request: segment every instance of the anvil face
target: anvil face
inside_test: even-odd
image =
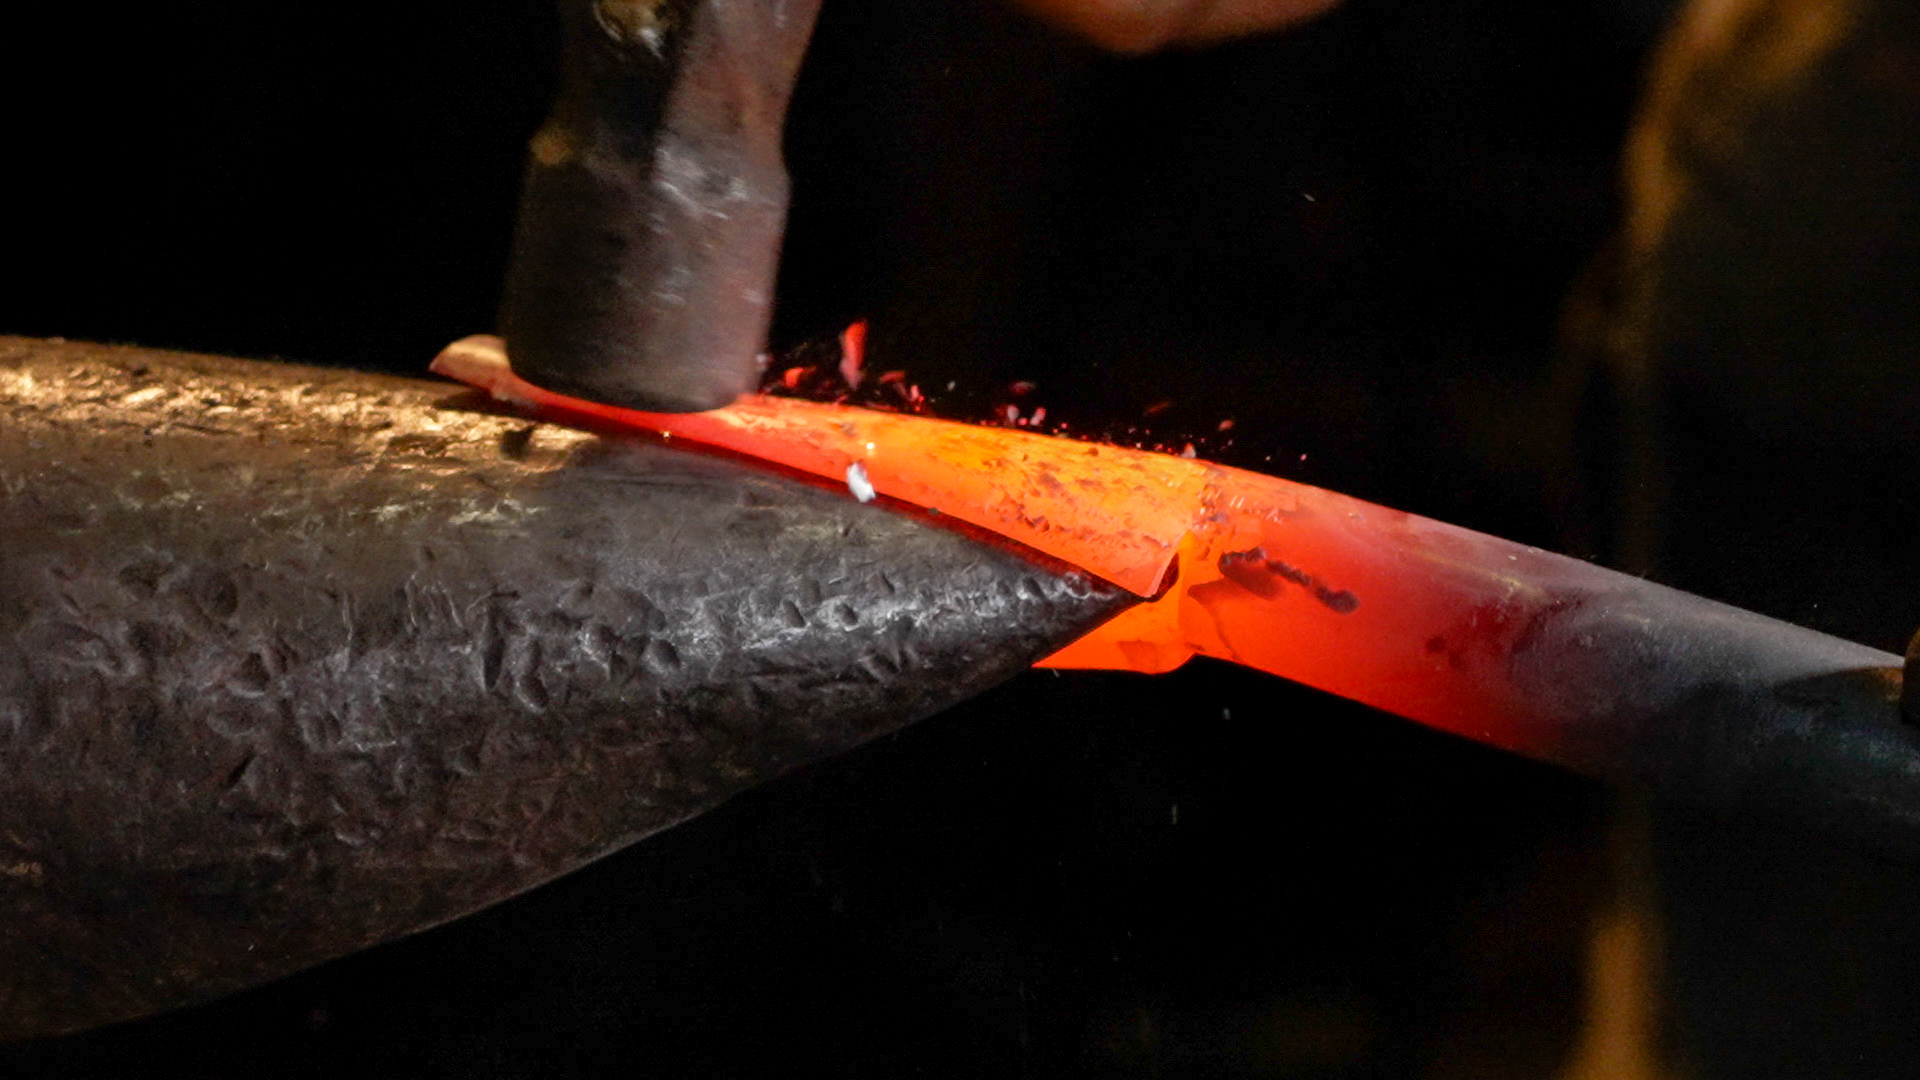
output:
[[[70,1030],[208,998],[444,921],[505,898],[711,807],[744,787],[935,712],[1012,675],[1127,605],[1129,597],[1095,580],[791,479],[662,446],[618,442],[453,406],[443,385],[304,368],[10,339],[0,349],[0,947],[0,1040]]]

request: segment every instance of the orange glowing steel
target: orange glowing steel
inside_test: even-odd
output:
[[[1584,563],[1288,481],[1201,461],[1033,434],[789,399],[750,397],[726,409],[687,415],[651,414],[598,405],[540,390],[512,375],[497,338],[469,338],[448,348],[433,369],[556,421],[622,425],[746,454],[838,481],[857,463],[877,492],[985,528],[1097,575],[1149,599],[1043,662],[1044,666],[1164,672],[1198,653],[1244,664],[1496,745],[1517,746],[1524,732],[1551,724],[1511,683],[1510,663],[1529,626],[1572,596],[1604,591],[1613,575]]]
[[[838,481],[858,462],[878,493],[949,515],[1079,566],[1143,596],[1155,592],[1192,517],[1203,488],[1193,462],[1027,433],[786,398],[750,396],[728,408],[697,414],[652,414],[591,403],[536,388],[513,375],[496,338],[476,337],[454,344],[433,362],[435,371],[562,422],[587,420],[633,427],[749,455]]]

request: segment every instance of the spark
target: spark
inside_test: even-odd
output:
[[[857,390],[861,382],[868,323],[863,319],[850,324],[840,335],[841,355],[839,370],[849,387]]]
[[[876,492],[868,476],[863,463],[856,461],[848,465],[846,472],[846,479],[849,490],[860,503],[871,502],[876,496]]]

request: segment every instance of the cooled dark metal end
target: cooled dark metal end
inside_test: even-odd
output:
[[[564,40],[562,88],[553,114],[532,140],[500,326],[519,373],[540,386],[597,401],[657,411],[696,411],[719,407],[754,388],[768,325],[788,196],[781,142],[785,113],[820,0],[561,0]]]

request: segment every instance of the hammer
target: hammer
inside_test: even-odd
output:
[[[657,411],[699,411],[723,406],[755,386],[790,190],[780,148],[786,110],[820,0],[560,0],[563,52],[561,88],[552,114],[532,138],[500,324],[518,369],[537,384],[575,396]]]
[[[562,84],[552,114],[532,138],[500,322],[516,372],[539,387],[592,401],[658,412],[702,411],[723,406],[757,386],[790,190],[780,146],[787,109],[821,0],[558,0],[562,26]],[[1020,0],[1033,14],[1115,52],[1128,53],[1199,44],[1299,21],[1332,6],[1336,0],[1163,0],[1145,5],[1117,0]]]

